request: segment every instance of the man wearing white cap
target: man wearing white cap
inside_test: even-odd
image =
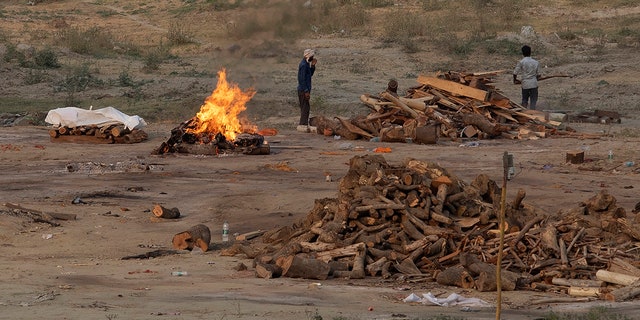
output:
[[[310,130],[309,125],[310,105],[311,79],[315,71],[315,66],[317,61],[315,57],[314,58],[315,52],[313,49],[306,49],[303,54],[303,58],[300,63],[298,69],[298,85],[297,89],[298,93],[300,108],[300,119],[297,128],[298,131],[309,132]]]

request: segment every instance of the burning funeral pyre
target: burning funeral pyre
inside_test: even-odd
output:
[[[212,155],[237,153],[250,154],[270,154],[269,144],[264,140],[264,136],[257,133],[257,127],[239,119],[239,114],[246,109],[246,104],[255,94],[253,88],[243,92],[237,85],[228,83],[226,79],[226,73],[224,69],[218,72],[218,80],[216,88],[210,96],[206,98],[198,113],[192,118],[183,122],[177,127],[171,130],[171,137],[152,153],[154,154],[181,153]]]

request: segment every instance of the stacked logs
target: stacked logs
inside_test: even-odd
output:
[[[50,129],[49,134],[53,142],[76,142],[111,143],[119,143],[126,144],[144,142],[148,137],[147,133],[139,129],[130,129],[119,123],[114,123],[100,126],[96,125],[85,125],[73,127],[63,126]]]
[[[212,132],[208,131],[200,132],[197,129],[201,127],[202,123],[196,116],[191,119],[184,121],[179,125],[171,130],[171,137],[166,141],[161,143],[159,147],[152,151],[152,154],[158,155],[172,153],[182,153],[208,155],[239,153],[250,155],[266,155],[270,154],[270,147],[262,135],[255,133],[244,133],[238,134],[234,140],[229,140],[222,132]]]
[[[340,181],[338,198],[318,199],[306,218],[290,227],[286,226],[265,232],[260,241],[237,243],[223,254],[229,255],[244,254],[254,259],[257,276],[268,278],[281,276],[320,279],[331,277],[345,277],[356,279],[367,277],[420,277],[434,280],[441,284],[490,291],[497,289],[495,271],[499,248],[497,215],[500,209],[500,187],[483,173],[468,184],[438,165],[413,159],[406,159],[401,167],[389,165],[381,155],[366,155],[351,158],[349,171]],[[577,209],[561,212],[556,219],[523,202],[526,194],[520,189],[515,198],[506,205],[505,245],[502,254],[502,287],[505,291],[520,288],[551,288],[551,278],[584,279],[593,278],[595,271],[605,268],[611,258],[638,260],[638,253],[625,253],[632,246],[639,220],[626,221],[624,210],[616,206],[612,196],[602,192]]]
[[[389,84],[389,88],[378,95],[364,94],[360,97],[361,102],[371,109],[371,113],[364,116],[358,116],[351,119],[315,117],[311,124],[317,127],[319,134],[333,135],[337,134],[349,140],[378,138],[385,142],[401,142],[410,141],[418,143],[433,144],[441,137],[455,140],[462,138],[486,139],[502,137],[512,139],[527,139],[545,137],[552,134],[571,135],[571,129],[564,128],[561,122],[550,120],[545,113],[533,110],[528,110],[507,98],[492,85],[494,77],[503,71],[472,73],[463,73],[450,71],[432,76],[419,76],[417,80],[419,85],[408,89],[406,96],[399,96],[393,89],[394,79]]]

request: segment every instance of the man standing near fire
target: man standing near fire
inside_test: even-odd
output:
[[[303,59],[300,61],[298,69],[298,85],[297,89],[298,93],[300,110],[300,119],[297,128],[298,131],[306,132],[310,132],[309,124],[310,106],[310,94],[312,86],[312,82],[311,79],[314,73],[317,60],[315,57],[315,51],[312,49],[305,49],[303,55]]]
[[[521,48],[523,58],[517,63],[513,73],[513,84],[521,84],[522,98],[522,106],[534,110],[538,99],[538,79],[540,78],[539,71],[539,62],[531,57],[531,47],[526,45]],[[521,80],[516,79],[518,75],[521,75]]]

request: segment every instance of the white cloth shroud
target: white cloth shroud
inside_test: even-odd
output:
[[[404,299],[403,298],[403,302],[418,302],[424,304],[431,305],[435,305],[447,307],[454,306],[482,307],[490,306],[490,304],[483,300],[476,298],[466,298],[462,296],[455,293],[450,294],[447,298],[438,298],[434,296],[431,292],[429,292],[421,297],[413,293]]]
[[[75,127],[89,125],[95,125],[99,126],[111,123],[122,123],[128,130],[139,129],[147,125],[144,119],[136,115],[132,116],[127,115],[118,110],[113,107],[109,107],[93,110],[89,110],[73,107],[56,108],[49,111],[45,119],[46,122],[56,126]]]

